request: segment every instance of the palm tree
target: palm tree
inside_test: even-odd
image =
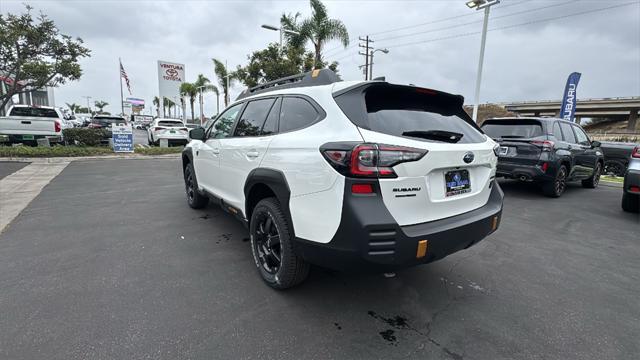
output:
[[[80,106],[80,105],[74,103],[68,104],[70,103],[66,103],[67,107],[68,107],[72,114],[73,115],[75,115],[75,112],[79,110]]]
[[[219,94],[217,87],[211,83],[209,79],[202,74],[198,74],[197,79],[193,84],[199,92],[199,100],[202,105],[203,98],[203,93],[208,92],[213,92]],[[202,108],[200,115],[202,121],[203,119]]]
[[[152,101],[153,105],[156,107],[156,111],[158,118],[159,116],[160,101],[158,96],[155,96]]]
[[[168,109],[169,111],[168,110],[169,118],[171,115],[171,110],[175,105],[175,103],[166,97],[163,97],[163,107],[164,109]],[[166,114],[165,115],[166,117]]]
[[[102,113],[105,107],[109,105],[109,103],[104,101],[95,101],[94,104],[99,110],[100,113]]]
[[[180,89],[179,88],[181,97],[188,97],[189,99],[191,114],[191,118],[193,122],[194,119],[194,104],[196,96],[198,92],[197,88],[196,88],[195,84],[186,82],[185,82],[181,84]]]
[[[285,29],[300,33],[297,34],[286,33],[287,40],[290,46],[298,47],[303,46],[307,40],[311,41],[313,45],[315,53],[314,62],[314,69],[317,65],[322,64],[321,53],[324,45],[331,40],[338,40],[346,48],[349,44],[349,36],[345,25],[341,20],[328,18],[326,6],[319,0],[310,0],[310,4],[312,12],[311,17],[303,19],[301,22],[298,22],[299,13],[292,15],[283,14],[281,18],[281,26]]]
[[[229,90],[227,84],[231,85],[232,81],[235,80],[236,75],[232,72],[229,72],[225,64],[215,58],[211,60],[214,62],[214,71],[217,78],[220,86],[223,90],[225,107],[229,106],[228,105],[229,99]]]

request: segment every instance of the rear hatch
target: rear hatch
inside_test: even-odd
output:
[[[159,121],[156,127],[153,128],[155,138],[161,138],[178,139],[187,138],[188,134],[188,129],[185,124],[179,121]]]
[[[482,129],[486,135],[490,137],[500,145],[498,152],[499,162],[504,163],[510,163],[520,165],[527,165],[532,166],[538,164],[542,153],[542,147],[540,144],[547,139],[540,121],[533,119],[490,119],[483,122]]]
[[[493,149],[495,144],[483,134],[464,111],[462,97],[428,89],[382,83],[371,84],[335,97],[342,110],[358,127],[365,142],[379,144],[381,150],[386,145],[406,147],[422,151],[425,155],[415,160],[403,161],[393,166],[396,177],[379,179],[383,201],[393,217],[401,226],[427,222],[453,216],[479,208],[487,203],[495,171],[496,159]]]

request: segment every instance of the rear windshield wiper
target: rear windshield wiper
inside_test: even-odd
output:
[[[453,143],[457,143],[464,135],[460,133],[438,130],[430,130],[428,131],[406,131],[401,134],[405,136],[413,137],[439,141]]]
[[[524,138],[524,136],[518,135],[503,135],[500,137],[505,138]]]

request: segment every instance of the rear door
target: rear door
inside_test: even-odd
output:
[[[456,215],[476,209],[486,204],[491,190],[490,185],[495,175],[496,158],[493,152],[494,142],[482,134],[462,108],[462,98],[427,89],[381,83],[368,87],[364,93],[366,113],[355,116],[353,122],[359,125],[362,136],[366,142],[423,149],[429,152],[417,161],[404,162],[392,167],[398,177],[379,179],[383,200],[390,213],[401,226],[426,222]],[[345,114],[356,115],[344,106]],[[367,122],[359,121],[362,116]]]
[[[244,187],[248,174],[260,164],[273,137],[263,134],[263,128],[269,114],[272,119],[277,120],[278,114],[277,110],[270,112],[276,100],[275,96],[248,101],[234,128],[232,136],[220,140],[221,151],[220,158],[220,171],[223,175],[219,177],[220,191],[221,197],[232,206],[240,209],[244,209]]]
[[[570,177],[578,179],[587,177],[587,170],[583,167],[576,161],[578,157],[583,151],[581,147],[578,143],[577,139],[570,123],[565,121],[559,121],[560,127],[561,128],[565,144],[565,149],[568,153],[571,164],[569,174]]]
[[[542,151],[541,147],[532,143],[536,141],[543,141],[547,139],[543,129],[543,125],[540,121],[533,119],[497,119],[485,121],[482,126],[482,130],[501,146],[498,151],[499,160],[499,164],[507,164],[533,166],[539,163]]]
[[[595,166],[597,162],[597,157],[596,150],[591,146],[591,142],[586,134],[579,126],[575,125],[571,125],[574,131],[578,143],[578,147],[580,151],[576,153],[576,165],[584,172],[583,177],[591,177],[595,169]]]

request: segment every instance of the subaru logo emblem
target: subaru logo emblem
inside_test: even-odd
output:
[[[469,163],[473,162],[473,161],[475,157],[473,152],[468,152],[464,155],[463,160],[465,163]]]

